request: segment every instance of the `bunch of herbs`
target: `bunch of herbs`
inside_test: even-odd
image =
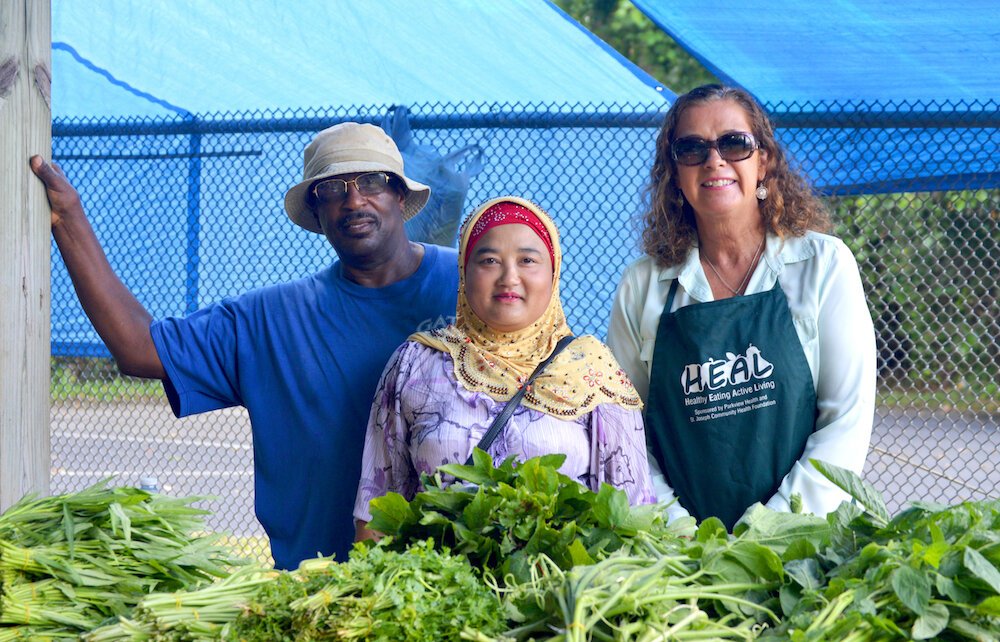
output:
[[[462,634],[495,635],[507,626],[498,597],[482,581],[463,557],[436,550],[430,542],[414,543],[403,552],[389,550],[384,546],[356,547],[348,561],[341,563],[306,562],[297,572],[284,574],[253,599],[222,638],[245,642],[295,640],[366,640],[374,642],[444,642],[462,639]]]

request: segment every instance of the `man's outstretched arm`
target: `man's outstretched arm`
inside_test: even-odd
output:
[[[151,315],[133,295],[114,272],[86,216],[78,193],[56,163],[48,164],[39,156],[33,156],[30,160],[31,169],[44,184],[51,209],[51,226],[53,234],[84,311],[115,359],[122,373],[133,376],[163,379],[166,375],[150,335]]]

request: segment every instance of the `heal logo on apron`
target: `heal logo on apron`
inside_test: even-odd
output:
[[[774,372],[774,365],[765,359],[758,348],[750,344],[744,354],[726,353],[725,359],[711,359],[703,363],[688,364],[683,370],[680,383],[686,406],[721,403],[722,404],[696,410],[692,421],[707,421],[773,405],[777,402],[769,398],[767,391],[774,391],[777,383],[770,377]]]
[[[770,498],[804,450],[805,443],[815,426],[816,400],[811,374],[780,284],[766,292],[687,306],[670,313],[678,285],[675,279],[659,322],[653,357],[646,413],[646,430],[651,450],[682,505],[699,520],[716,515],[731,529],[749,505]]]

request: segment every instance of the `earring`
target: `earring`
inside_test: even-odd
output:
[[[766,187],[761,182],[756,189],[755,194],[756,198],[760,201],[765,201],[768,195],[768,191]]]

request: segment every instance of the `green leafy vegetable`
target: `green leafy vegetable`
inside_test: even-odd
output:
[[[856,500],[881,523],[889,522],[890,517],[883,499],[876,489],[863,479],[849,471],[834,465],[817,460],[811,458],[810,463],[833,483],[849,494]]]
[[[667,527],[665,512],[658,506],[630,507],[625,493],[605,484],[596,494],[558,471],[565,455],[547,455],[518,463],[511,457],[495,468],[486,453],[475,451],[472,466],[451,464],[440,467],[435,475],[423,477],[424,490],[407,503],[400,495],[392,494],[372,500],[370,528],[391,537],[391,546],[400,551],[413,542],[429,539],[441,546],[467,556],[472,564],[501,578],[511,575],[516,582],[530,579],[532,559],[542,553],[563,569],[598,559],[627,545],[640,533],[665,539],[678,539],[678,531]],[[452,484],[445,476],[459,480]]]
[[[226,638],[248,642],[272,642],[276,640],[365,640],[375,642],[458,641],[464,631],[477,631],[483,635],[495,635],[507,627],[499,599],[479,578],[464,558],[435,550],[429,541],[415,544],[403,552],[389,551],[384,546],[356,547],[347,563],[306,562],[296,573],[286,573],[249,603],[244,612],[226,633]]]

